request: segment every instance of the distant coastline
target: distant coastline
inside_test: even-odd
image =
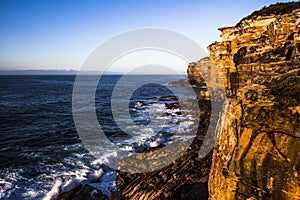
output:
[[[0,76],[3,75],[72,75],[76,76],[78,72],[77,70],[0,70]],[[81,71],[81,75],[99,75],[103,73],[100,71]],[[184,72],[177,74],[131,74],[134,75],[181,75],[186,76],[186,73]],[[120,72],[112,72],[106,71],[102,74],[107,75],[124,75],[124,73]]]
[[[77,75],[78,71],[76,70],[0,70],[0,75]],[[96,75],[102,73],[99,71],[85,71],[87,72],[82,72],[83,74],[90,75]],[[104,74],[111,75],[120,75],[123,73],[111,72],[104,72]]]

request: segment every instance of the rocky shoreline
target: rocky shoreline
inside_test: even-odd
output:
[[[300,199],[300,138],[300,10],[300,2],[275,4],[264,8],[243,19],[235,27],[226,27],[218,29],[222,32],[222,41],[209,45],[210,58],[205,58],[188,66],[188,82],[199,89],[198,98],[201,112],[197,136],[188,150],[169,166],[157,171],[140,174],[134,174],[118,171],[116,183],[117,191],[108,197],[91,187],[81,185],[66,193],[60,194],[58,199],[148,199],[189,199],[276,199]],[[212,100],[202,76],[212,77],[215,69],[220,71],[227,96],[225,124],[220,134],[220,138],[213,151],[202,159],[198,154],[208,127],[211,115],[210,106]],[[187,84],[185,79],[174,84]]]

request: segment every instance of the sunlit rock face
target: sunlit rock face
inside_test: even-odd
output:
[[[258,83],[259,84],[269,80],[278,75],[293,69],[298,68],[300,61],[299,57],[300,53],[300,10],[296,8],[287,13],[283,14],[256,15],[244,19],[236,27],[226,27],[220,28],[222,40],[221,42],[216,42],[208,47],[211,59],[216,63],[218,67],[222,72],[225,87],[227,87],[230,93],[234,95],[237,89],[247,85]],[[299,7],[299,2],[294,7]]]
[[[212,65],[211,61],[209,57],[207,57],[202,59],[197,62],[191,63],[189,63],[187,71],[188,79],[189,83],[192,85],[200,87],[206,87],[206,84],[203,76],[204,70],[200,70],[204,67],[202,66],[205,65],[205,69],[211,68],[210,66]],[[208,71],[207,69],[206,72]],[[206,74],[208,74],[207,72]]]
[[[270,11],[275,9],[271,6],[257,13],[262,15],[253,15],[244,19],[234,27],[221,28],[222,41],[214,43],[208,47],[211,58],[222,73],[223,81],[228,94],[225,123],[218,142],[215,146],[209,180],[209,194],[211,199],[300,199],[300,115],[300,16],[299,1],[288,8],[286,12],[282,9],[273,15]]]
[[[210,195],[211,199],[242,199],[252,197],[256,199],[300,199],[299,175],[300,169],[300,124],[299,99],[289,96],[290,104],[282,104],[281,100],[276,100],[277,97],[271,94],[269,88],[261,85],[253,85],[250,87],[245,87],[240,90],[236,99],[229,100],[225,124],[218,143],[215,148],[213,155],[213,162],[210,175],[209,182]],[[298,77],[298,88],[300,82]]]

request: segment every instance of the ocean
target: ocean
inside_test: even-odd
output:
[[[50,196],[49,192],[55,187],[59,186],[63,192],[81,183],[90,184],[102,191],[105,195],[110,195],[115,189],[115,170],[105,164],[116,155],[103,149],[103,157],[94,157],[83,144],[75,126],[72,107],[72,97],[74,83],[76,76],[68,75],[24,75],[1,75],[0,81],[0,199],[42,199]],[[122,119],[126,125],[126,120],[133,122],[142,129],[139,131],[128,126],[125,131],[119,127],[114,119],[112,111],[111,99],[116,83],[123,77],[120,75],[104,75],[100,80],[96,91],[95,108],[99,125],[109,140],[123,150],[134,153],[141,152],[160,146],[165,146],[176,140],[181,140],[180,136],[175,136],[179,128],[188,133],[194,125],[190,116],[181,115],[178,107],[178,96],[185,97],[181,100],[195,99],[197,95],[189,93],[186,86],[173,86],[168,83],[182,79],[182,76],[172,75],[131,75],[127,88],[133,87],[134,83],[143,81],[147,84],[135,90],[128,103],[121,95],[129,95],[121,92],[118,97],[121,104],[128,105],[128,112],[130,117]],[[165,120],[160,126],[151,126],[151,120]],[[87,80],[86,84],[90,84]]]

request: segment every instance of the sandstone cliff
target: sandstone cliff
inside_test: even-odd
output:
[[[239,22],[237,26],[220,28],[222,40],[221,42],[217,42],[209,46],[210,56],[217,66],[223,73],[224,84],[230,91],[233,95],[238,88],[256,83],[260,84],[271,79],[276,76],[298,67],[300,63],[299,54],[300,56],[300,9],[296,9],[299,4],[299,2],[294,5],[295,9],[291,10],[286,10],[287,14],[281,11],[281,15],[269,13],[266,11],[261,13],[267,13],[270,15],[253,15]],[[277,7],[281,7],[288,4],[282,4]],[[273,7],[262,9],[267,10]]]
[[[202,142],[200,133],[207,129],[208,123],[203,123],[199,130],[199,135],[188,151],[172,164],[158,171],[144,174],[132,174],[119,172],[117,180],[117,191],[110,199],[118,199],[122,198],[131,199],[207,199],[207,193],[205,192],[208,169],[211,165],[208,185],[210,199],[222,200],[227,199],[300,199],[300,157],[298,153],[300,149],[300,108],[299,104],[300,82],[299,75],[300,50],[300,3],[281,4],[262,9],[245,18],[235,26],[221,28],[222,40],[209,46],[210,58],[205,58],[188,66],[188,76],[189,82],[199,88],[199,103],[204,106],[203,102],[216,101],[212,97],[208,89],[220,84],[215,76],[217,71],[221,72],[222,78],[221,84],[226,88],[227,95],[225,123],[218,142],[215,146],[211,162],[210,154],[200,160],[198,153]],[[208,113],[201,117],[208,117]]]
[[[188,66],[189,82],[199,88],[199,104],[202,110],[198,135],[188,150],[170,165],[154,172],[144,173],[127,173],[119,171],[117,175],[117,190],[109,199],[189,199],[207,199],[208,195],[212,200],[246,199],[250,200],[259,199],[300,199],[300,94],[300,2],[295,3],[279,4],[257,11],[245,18],[234,27],[225,27],[220,29],[222,40],[209,46],[210,58],[205,58]],[[207,130],[209,125],[208,120],[211,116],[210,103],[217,99],[212,99],[208,89],[219,84],[223,84],[226,89],[227,95],[225,124],[213,151],[204,158],[199,158],[199,150],[202,144],[204,134]],[[222,83],[214,76],[218,70],[222,73]],[[204,80],[210,80],[209,84]]]
[[[228,96],[225,125],[213,153],[212,164],[209,181],[209,187],[210,199],[300,199],[300,118],[300,36],[300,2],[291,4],[281,4],[281,6],[290,8],[273,13],[274,6],[264,9],[245,18],[234,27],[226,27],[219,29],[222,33],[222,41],[209,45],[210,56],[222,74],[224,86],[226,87]],[[263,15],[256,15],[263,12]]]

